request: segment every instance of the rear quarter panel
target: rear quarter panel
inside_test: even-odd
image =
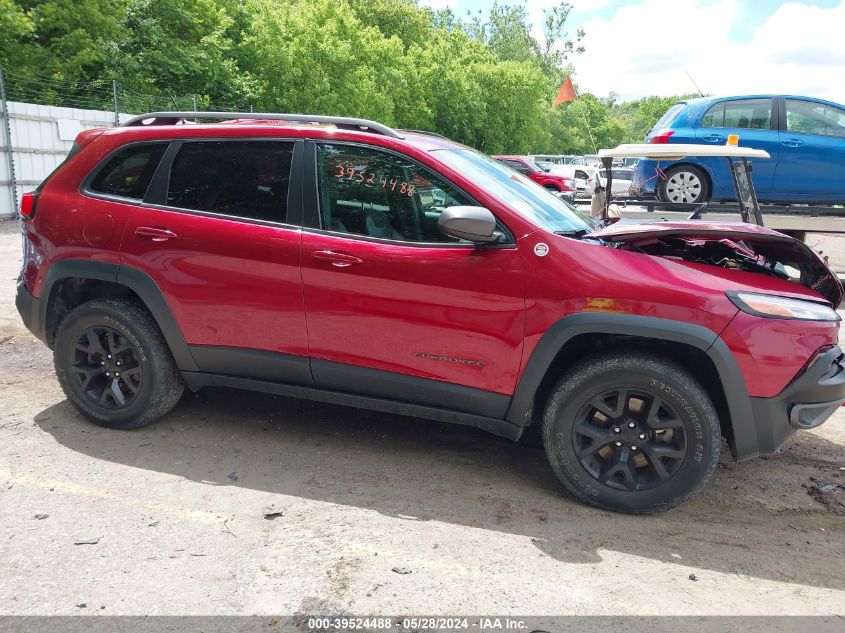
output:
[[[32,222],[23,223],[23,232],[26,243],[23,275],[28,287],[35,297],[41,296],[46,274],[53,263],[63,259],[89,260],[115,264],[120,264],[119,246],[128,215],[135,210],[134,204],[91,198],[79,193],[80,184],[90,171],[119,144],[105,140],[101,136],[89,144],[71,161],[50,179],[39,194],[35,217]]]

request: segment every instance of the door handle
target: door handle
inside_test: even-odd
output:
[[[799,147],[803,145],[804,141],[797,139],[781,139],[781,144],[786,147]]]
[[[150,227],[141,226],[135,229],[135,233],[136,237],[141,238],[150,239],[151,241],[158,242],[166,241],[177,237],[176,233],[166,228]]]
[[[702,137],[704,141],[712,143],[724,142],[726,140],[724,136],[716,134],[710,134]]]
[[[343,252],[327,250],[320,250],[312,253],[312,257],[320,261],[328,262],[337,267],[347,267],[354,264],[361,264],[364,260],[356,256]]]

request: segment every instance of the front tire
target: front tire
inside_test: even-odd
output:
[[[689,372],[670,359],[644,352],[625,351],[598,355],[585,359],[564,375],[552,391],[544,412],[543,429],[544,446],[551,465],[562,484],[583,502],[608,510],[636,514],[659,512],[680,504],[697,494],[711,478],[718,461],[720,446],[720,427],[715,408],[705,390]]]
[[[184,388],[183,381],[161,332],[151,315],[142,307],[130,301],[109,298],[90,301],[73,309],[62,322],[56,336],[54,348],[54,364],[57,377],[65,394],[80,412],[98,425],[116,429],[133,429],[143,427],[169,412],[180,399]]]
[[[659,181],[657,188],[657,196],[662,202],[679,203],[700,203],[707,202],[710,198],[710,191],[709,182],[705,173],[699,168],[689,165],[681,165],[670,168],[666,173],[666,180]]]

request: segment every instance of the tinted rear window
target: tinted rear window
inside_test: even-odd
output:
[[[686,103],[677,103],[672,106],[667,111],[658,121],[652,129],[651,131],[660,130],[669,126],[686,107]]]
[[[216,141],[212,142],[186,142],[179,151],[172,165],[167,201],[167,205],[187,209],[212,212],[236,217],[285,223],[287,219],[287,199],[294,143],[285,141]]]
[[[167,143],[149,143],[126,147],[115,155],[100,169],[92,180],[88,188],[92,191],[99,193],[137,200],[142,200],[158,165],[168,145]]]

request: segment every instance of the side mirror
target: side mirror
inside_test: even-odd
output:
[[[447,208],[442,212],[438,221],[438,229],[446,235],[478,243],[486,243],[495,242],[500,239],[496,232],[496,219],[487,208],[475,206],[453,206]]]

